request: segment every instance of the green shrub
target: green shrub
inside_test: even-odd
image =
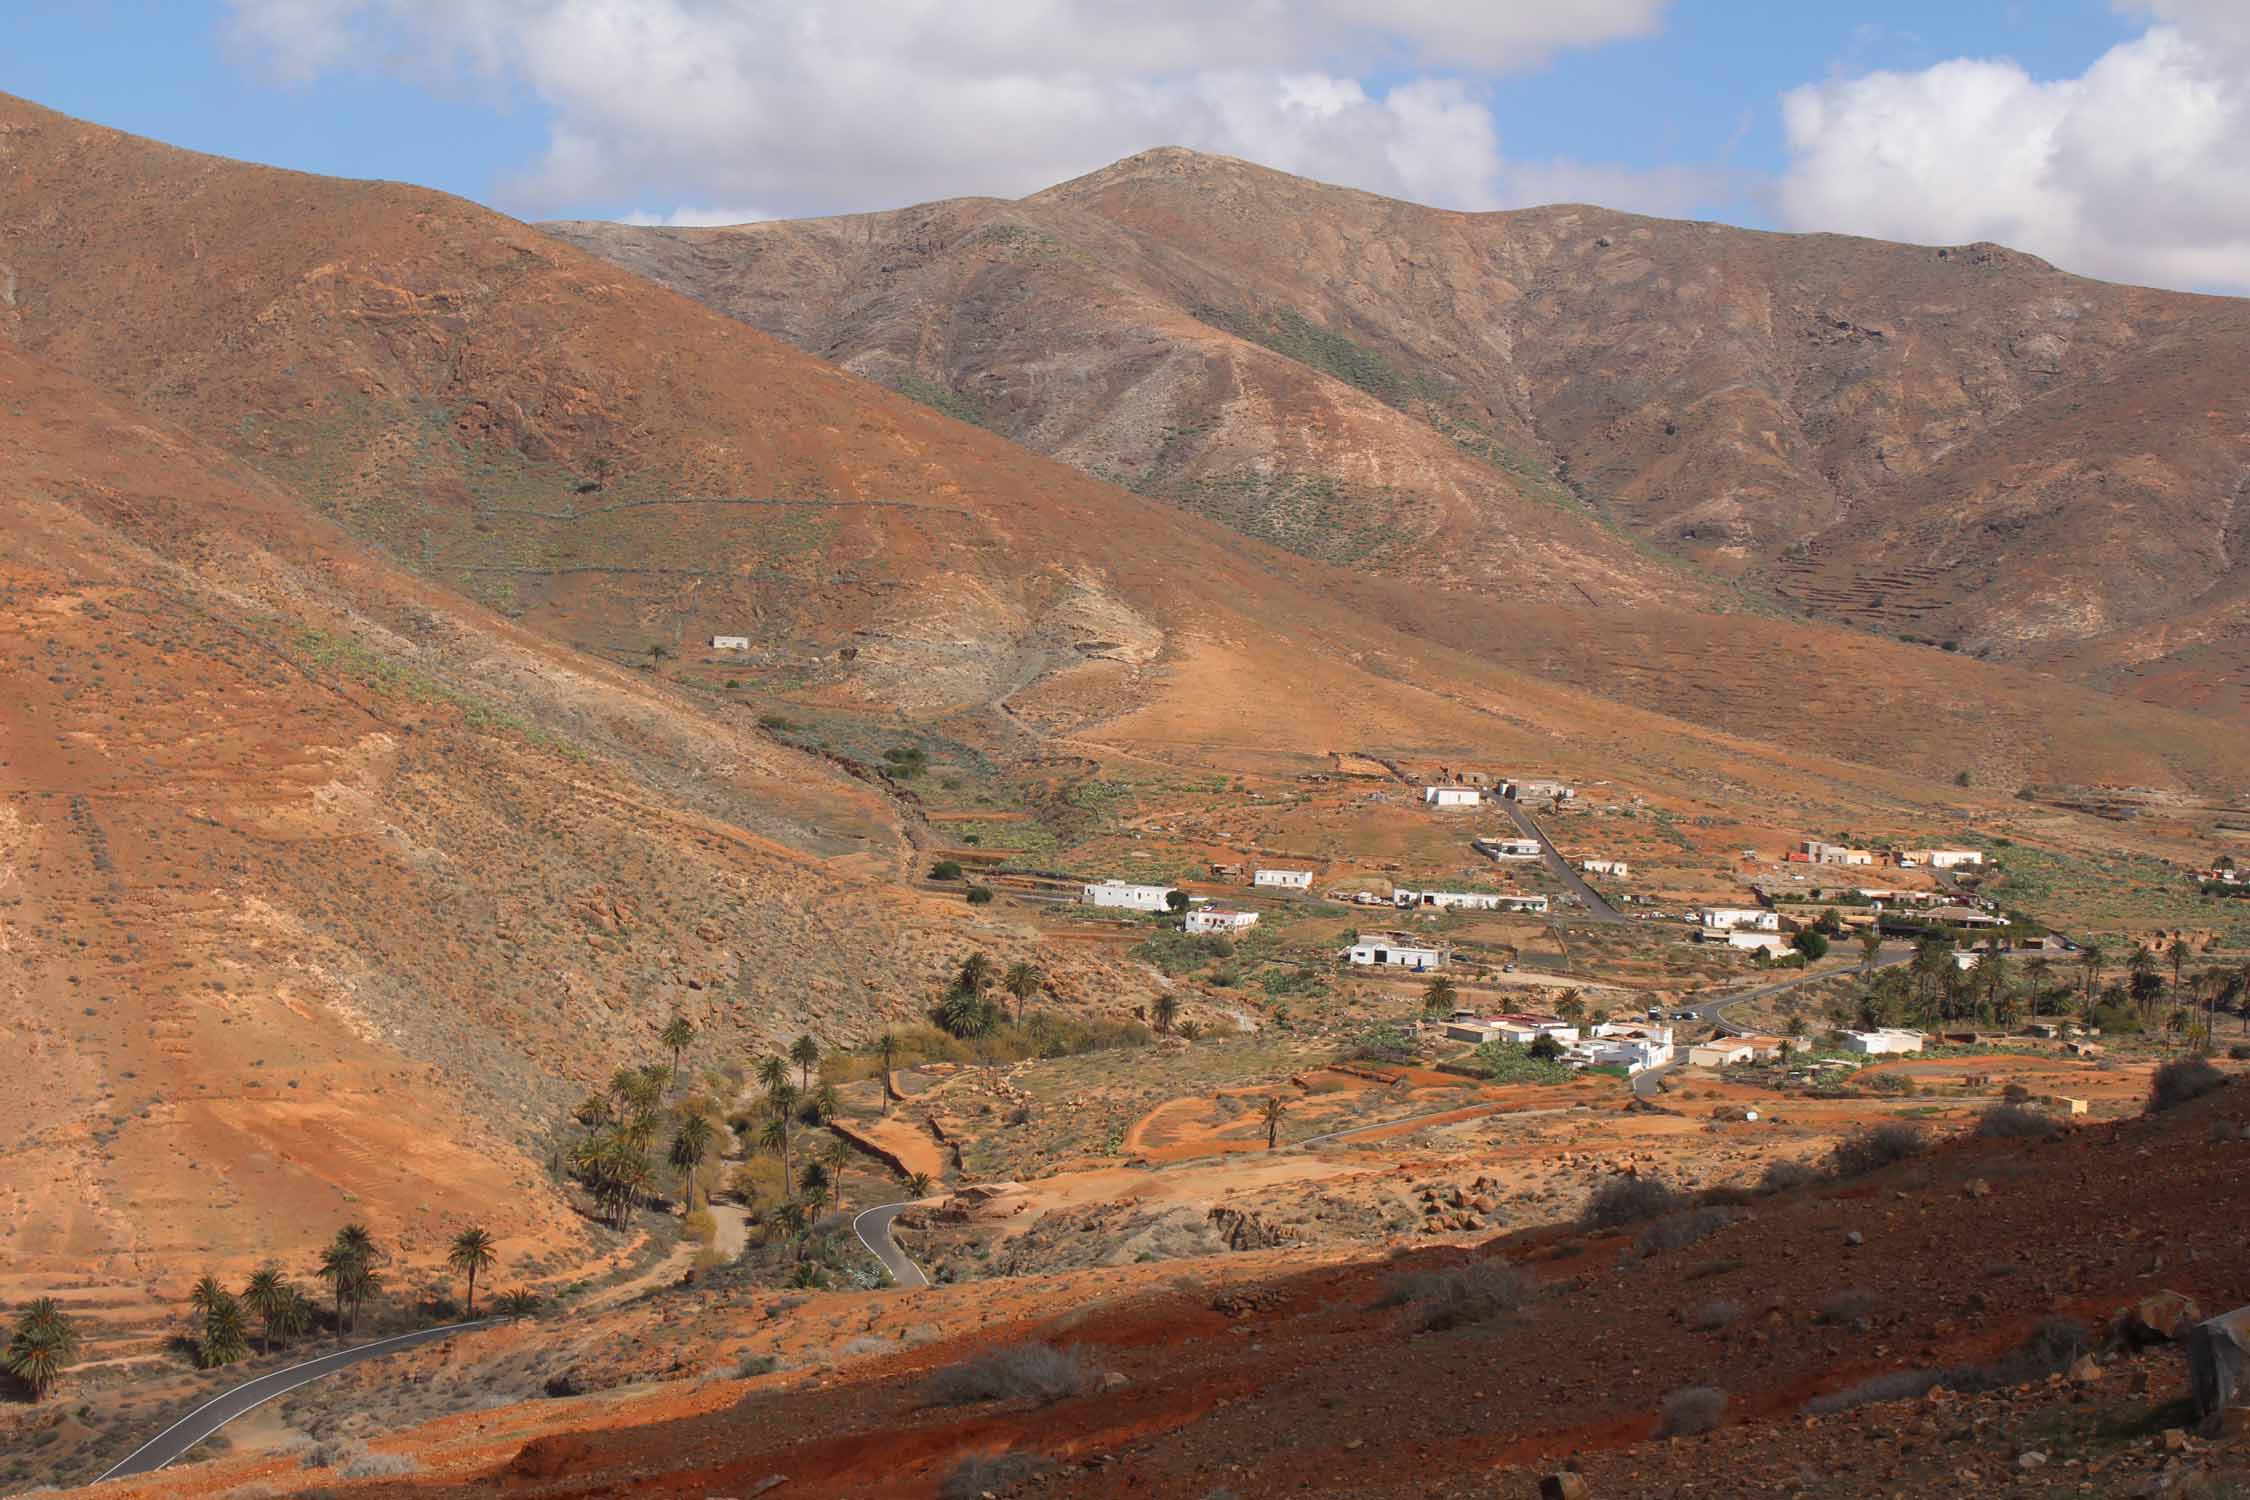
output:
[[[2222,1086],[2226,1076],[2208,1061],[2198,1057],[2187,1057],[2168,1062],[2157,1069],[2152,1080],[2149,1109],[2155,1111],[2169,1110]]]
[[[1488,1078],[1497,1083],[1525,1083],[1558,1084],[1571,1082],[1576,1076],[1573,1070],[1563,1063],[1539,1058],[1524,1044],[1504,1039],[1496,1039],[1481,1044],[1472,1055],[1476,1064],[1484,1069]]]
[[[966,898],[969,904],[976,905],[990,904],[995,898],[992,888],[979,885],[971,885],[966,892]]]
[[[937,862],[931,869],[930,878],[943,881],[960,880],[963,876],[963,868],[958,861],[948,859]]]

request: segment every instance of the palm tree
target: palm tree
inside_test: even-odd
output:
[[[919,1200],[930,1196],[934,1185],[933,1180],[927,1172],[916,1171],[909,1174],[906,1180],[906,1188],[912,1198]]]
[[[647,653],[652,665],[658,664],[671,655],[669,648],[660,642],[651,644],[647,649]]]
[[[33,1401],[39,1401],[56,1383],[62,1370],[74,1360],[79,1350],[79,1335],[53,1298],[42,1297],[27,1303],[10,1337],[5,1354],[6,1369],[30,1389]]]
[[[462,1230],[455,1236],[448,1251],[447,1262],[451,1268],[463,1274],[465,1279],[465,1317],[473,1321],[475,1285],[479,1274],[492,1270],[497,1260],[493,1237],[482,1227],[469,1227]]]
[[[333,1293],[335,1322],[340,1333],[346,1328],[344,1311],[348,1293],[359,1263],[351,1252],[339,1243],[333,1243],[322,1251],[316,1277],[329,1285]]]
[[[787,1082],[789,1068],[787,1060],[778,1055],[770,1054],[760,1059],[755,1070],[755,1075],[761,1087],[770,1092]]]
[[[772,1217],[775,1224],[794,1239],[800,1240],[810,1226],[810,1219],[803,1205],[795,1199],[787,1199],[775,1209]],[[802,1248],[800,1243],[798,1252],[801,1257]]]
[[[260,1320],[262,1352],[271,1352],[275,1334],[296,1294],[277,1267],[268,1265],[255,1272],[247,1282],[241,1300],[248,1310]]]
[[[1043,987],[1044,980],[1039,970],[1027,962],[1020,960],[1009,967],[1002,979],[1002,988],[1016,1000],[1014,1022],[1020,1027],[1023,1022],[1024,1005]]]
[[[1168,1034],[1180,1010],[1180,1003],[1173,995],[1166,993],[1158,996],[1152,1007],[1152,1018],[1159,1034]]]
[[[286,1342],[302,1336],[314,1325],[316,1315],[313,1305],[301,1290],[292,1284],[287,1287],[287,1297],[277,1310],[270,1326],[270,1331],[277,1334]]]
[[[501,1315],[514,1319],[526,1317],[535,1312],[539,1304],[538,1295],[527,1288],[516,1287],[501,1295],[496,1305]]]
[[[2084,972],[2084,1008],[2090,1014],[2095,1007],[2095,995],[2105,958],[2104,950],[2098,941],[2089,941],[2081,949],[2080,964]]]
[[[990,1030],[995,1020],[994,1007],[980,991],[957,986],[945,994],[936,1006],[936,1018],[941,1026],[952,1035],[963,1039],[980,1037]]]
[[[671,1142],[667,1158],[670,1165],[681,1174],[683,1199],[689,1212],[695,1208],[695,1180],[697,1172],[712,1149],[715,1133],[708,1117],[698,1113],[690,1113],[683,1116]]]
[[[830,1173],[821,1161],[808,1161],[800,1171],[797,1180],[799,1188],[812,1203],[817,1204],[827,1196],[831,1183]]]
[[[825,1083],[811,1096],[810,1107],[821,1123],[825,1124],[840,1111],[841,1101],[839,1092],[834,1085]]]
[[[843,1179],[845,1168],[854,1160],[854,1153],[850,1144],[840,1137],[831,1137],[822,1154],[822,1161],[828,1168],[838,1210],[842,1207]]]
[[[199,1317],[204,1316],[228,1294],[219,1279],[211,1273],[206,1273],[193,1285],[188,1299],[192,1311]]]
[[[616,1100],[609,1092],[590,1093],[574,1111],[574,1117],[583,1125],[591,1129],[599,1129],[613,1123],[617,1116]]]
[[[2165,953],[2171,964],[2173,980],[2173,1002],[2176,1007],[2180,1002],[2181,977],[2183,964],[2193,953],[2182,934],[2176,933]]]
[[[1871,923],[1861,931],[1858,941],[1862,956],[1861,971],[1863,975],[1872,970],[1879,956],[1883,940],[1878,921]]]
[[[886,1118],[890,1112],[892,1100],[892,1077],[898,1045],[895,1035],[887,1031],[879,1037],[877,1048],[881,1065],[881,1077],[879,1081],[879,1092],[881,1112]]]
[[[671,1051],[673,1059],[672,1067],[675,1077],[679,1074],[683,1053],[693,1041],[697,1031],[694,1026],[684,1015],[674,1015],[660,1034],[659,1041]]]
[[[955,987],[971,994],[981,995],[993,982],[997,973],[997,964],[982,950],[973,953],[963,961],[956,977]]]
[[[2029,993],[2029,1008],[2031,1016],[2036,1019],[2041,1013],[2044,999],[2052,985],[2050,961],[2043,956],[2036,954],[2024,962],[2023,969]]]
[[[782,1160],[784,1181],[791,1176],[789,1117],[787,1113],[777,1113],[768,1121],[761,1133],[760,1140],[764,1148],[780,1156]]]
[[[205,1315],[200,1350],[201,1363],[206,1368],[218,1368],[235,1363],[246,1357],[249,1351],[243,1307],[233,1294],[222,1291],[219,1298],[210,1306]]]
[[[1276,1148],[1279,1127],[1287,1107],[1279,1096],[1267,1096],[1262,1107],[1261,1116],[1267,1132],[1267,1147],[1269,1151]]]
[[[1433,977],[1425,987],[1422,999],[1422,1010],[1426,1016],[1448,1016],[1458,1003],[1458,988],[1449,976],[1440,974]]]
[[[1566,991],[1556,1007],[1557,1016],[1575,1026],[1583,1020],[1586,1014],[1586,1003],[1578,990],[1572,989]]]
[[[789,1059],[798,1066],[800,1088],[810,1091],[810,1071],[820,1060],[821,1050],[817,1042],[808,1034],[803,1034],[789,1048]]]

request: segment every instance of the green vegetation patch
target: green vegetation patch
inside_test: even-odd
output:
[[[1473,1061],[1496,1083],[1564,1084],[1577,1078],[1577,1072],[1561,1062],[1533,1057],[1525,1044],[1503,1039],[1497,1039],[1480,1044],[1472,1054]]]
[[[959,421],[990,429],[992,424],[982,404],[972,395],[912,373],[899,375],[892,387],[901,394]]]

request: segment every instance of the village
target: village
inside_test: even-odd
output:
[[[1554,992],[1551,975],[1519,973],[1522,943],[1495,948],[1462,920],[1480,914],[1535,920],[1548,927],[1633,925],[1660,938],[1697,945],[1733,961],[1711,979],[1722,992],[1730,975],[1803,971],[1801,982],[1898,961],[1931,933],[1944,937],[1956,968],[1971,970],[1988,951],[2074,953],[2075,946],[1976,893],[1986,854],[1973,847],[1864,848],[1808,837],[1767,860],[1745,847],[1734,899],[1673,906],[1662,895],[1632,888],[1632,860],[1594,851],[1566,857],[1537,819],[1574,810],[1580,790],[1563,778],[1448,774],[1420,786],[1417,807],[1491,867],[1496,881],[1463,880],[1452,886],[1354,876],[1347,860],[1315,866],[1211,861],[1205,879],[1155,883],[1108,878],[1081,883],[1075,897],[1082,908],[1173,924],[1190,936],[1240,938],[1271,918],[1289,922],[1373,908],[1392,914],[1384,925],[1352,921],[1339,946],[1320,952],[1338,968],[1379,981],[1444,979],[1439,993],[1486,1000],[1411,1017],[1404,1023],[1438,1044],[1512,1043],[1573,1069],[1616,1072],[1629,1079],[1678,1066],[1715,1067],[1780,1058],[1812,1047],[1810,1035],[1765,1036],[1727,1022],[1714,999],[1588,1010],[1579,995],[1611,991],[1598,969],[1583,974],[1566,1013],[1538,1003]],[[1841,1050],[1867,1058],[1920,1051],[1928,1038],[1909,1027],[1844,1027],[1832,1033]],[[1853,942],[1862,962],[1816,969],[1834,943]],[[1511,826],[1495,833],[1459,825],[1477,812],[1499,812]],[[1876,868],[1900,873],[1890,884],[1869,883]],[[1703,1039],[1689,1042],[1672,1022],[1689,1023]]]

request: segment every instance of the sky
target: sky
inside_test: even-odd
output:
[[[325,174],[402,179],[464,195],[520,217],[712,223],[878,209],[966,194],[1022,195],[1155,145],[1184,145],[1449,208],[1483,210],[1564,201],[1777,229],[1846,232],[1938,245],[1995,239],[2090,276],[2196,290],[2250,294],[2250,0],[1231,0],[620,0],[13,0],[0,88],[74,115],[192,148]]]

